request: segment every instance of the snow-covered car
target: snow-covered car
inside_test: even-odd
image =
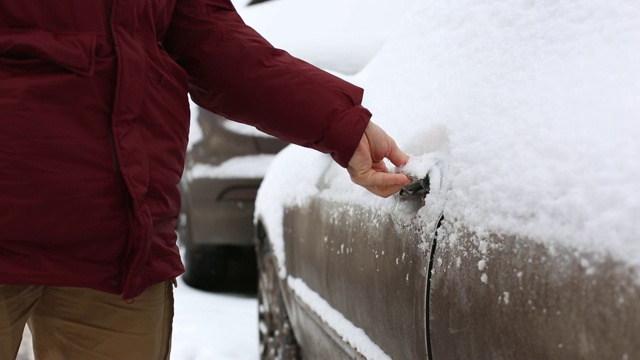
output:
[[[414,155],[406,166],[394,169],[416,178],[416,187],[383,200],[350,183],[348,174],[325,155],[297,147],[288,147],[275,158],[261,186],[256,203],[258,237],[261,358],[476,359],[640,359],[640,179],[640,4],[631,0],[567,2],[495,1],[413,2],[399,28],[364,70],[351,80],[365,87],[365,105],[373,111],[375,121],[396,139],[401,148]]]
[[[250,126],[231,121],[193,105],[190,138],[184,174],[180,185],[182,197],[181,217],[178,228],[185,267],[184,281],[194,287],[205,289],[220,289],[226,282],[230,261],[236,261],[247,266],[252,259],[254,232],[253,222],[254,202],[258,188],[274,155],[284,147],[286,143],[265,134]]]

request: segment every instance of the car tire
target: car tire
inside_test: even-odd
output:
[[[300,350],[292,329],[282,295],[279,282],[276,259],[273,253],[268,238],[258,242],[257,250],[258,278],[258,301],[260,356],[261,360],[269,360],[300,359]]]
[[[228,266],[226,249],[222,246],[208,245],[187,245],[185,248],[184,258],[185,272],[182,277],[186,284],[198,289],[207,290],[215,290],[219,289],[223,286],[227,273]]]

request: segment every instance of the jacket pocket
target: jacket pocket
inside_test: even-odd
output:
[[[10,71],[14,69],[18,71],[37,71],[46,68],[46,63],[53,64],[68,70],[81,76],[93,76],[95,65],[95,54],[97,35],[92,33],[55,33],[39,30],[0,29],[0,66]]]

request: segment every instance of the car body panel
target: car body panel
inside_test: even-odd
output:
[[[426,359],[426,295],[427,277],[433,233],[425,234],[410,225],[400,223],[393,214],[376,212],[364,207],[345,206],[321,199],[314,199],[307,206],[288,209],[284,215],[286,265],[288,277],[300,279],[335,309],[356,326],[361,329],[386,353],[393,358]],[[302,333],[307,320],[292,316],[294,329]],[[299,307],[299,304],[289,303],[290,307]],[[301,310],[293,310],[294,315]]]
[[[260,180],[246,179],[211,179],[201,178],[193,181],[190,186],[190,194],[192,194],[190,201],[190,235],[194,243],[203,244],[251,245],[254,233],[252,220],[254,209],[253,199],[233,201],[224,200],[224,192],[238,190],[250,193],[256,191],[260,184]]]
[[[629,334],[640,334],[640,294],[632,269],[610,258],[556,244],[547,244],[513,236],[479,235],[464,228],[451,221],[445,220],[439,231],[430,296],[430,319],[432,352],[435,359],[630,359],[632,354],[640,354],[640,343]]]
[[[327,325],[325,321],[302,299],[293,292],[287,292],[285,296],[285,301],[290,320],[298,343],[300,345],[301,353],[303,359],[312,359],[320,357],[331,359],[348,359],[363,358],[354,349],[348,346],[337,332]],[[305,331],[300,331],[302,325]]]
[[[512,359],[535,358],[562,359],[571,358],[594,359],[609,358],[613,353],[616,358],[629,359],[640,351],[640,346],[629,334],[640,334],[640,298],[634,270],[627,265],[596,253],[516,237],[474,233],[446,219],[438,226],[437,244],[432,263],[431,280],[427,276],[432,242],[418,230],[399,221],[396,213],[381,214],[374,210],[315,197],[301,207],[287,208],[284,218],[286,264],[288,279],[299,278],[357,327],[392,358],[426,359],[429,350],[435,359]],[[283,280],[282,286],[293,327],[304,353],[313,358],[332,354],[332,358],[364,357],[329,324]],[[424,310],[428,301],[429,321],[425,323]],[[427,281],[430,285],[427,299]],[[430,345],[426,342],[429,331]]]

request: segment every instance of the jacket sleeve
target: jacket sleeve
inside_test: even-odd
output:
[[[331,154],[336,162],[346,167],[358,144],[371,116],[368,110],[361,106],[363,90],[288,54],[284,51],[275,48],[254,30],[244,23],[229,0],[177,0],[170,26],[162,42],[170,54],[189,75],[191,98],[201,107],[231,119],[252,125],[265,132],[290,142]]]

